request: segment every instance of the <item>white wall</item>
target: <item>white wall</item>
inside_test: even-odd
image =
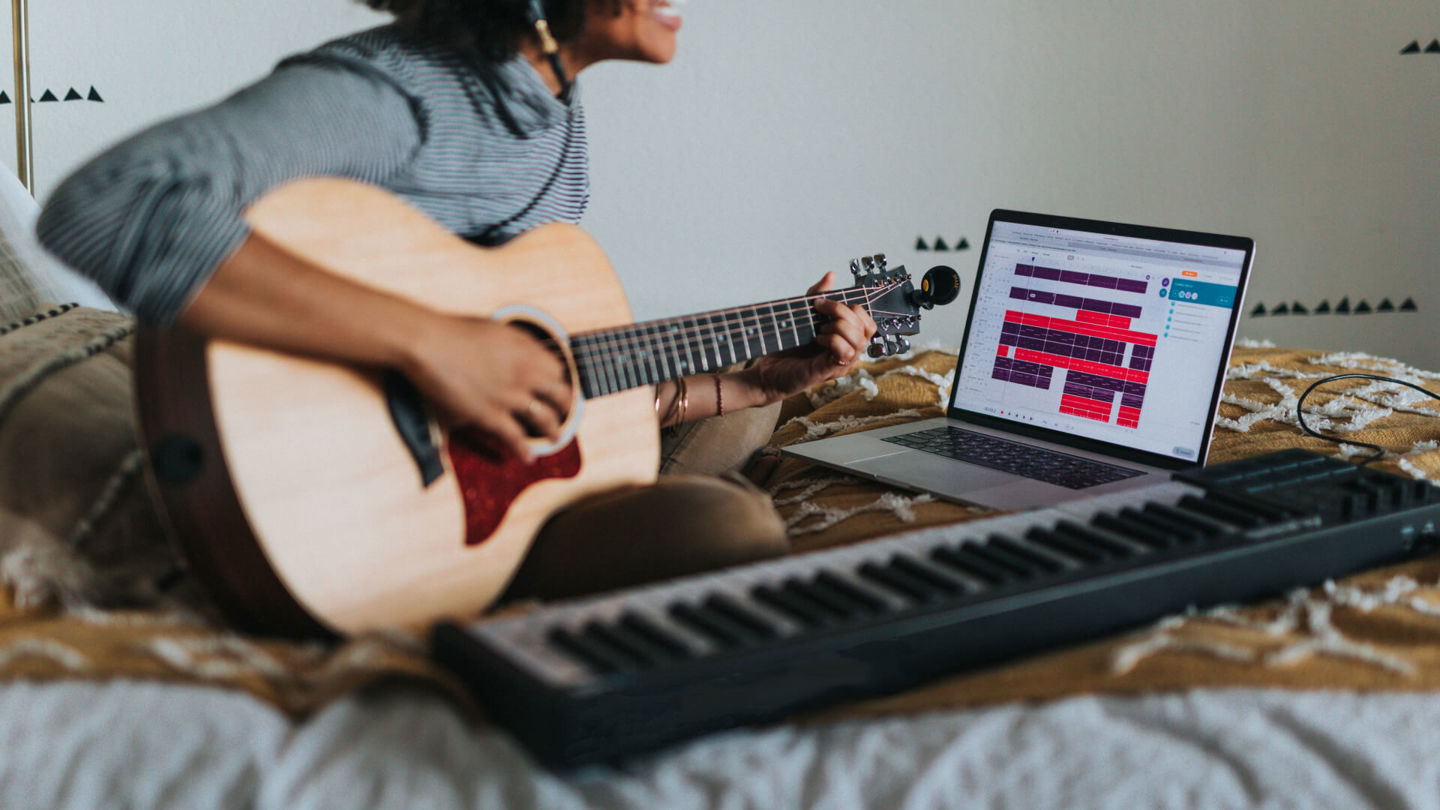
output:
[[[1252,235],[1260,247],[1247,310],[1264,305],[1414,298],[1419,314],[1246,318],[1242,333],[1293,345],[1364,349],[1440,368],[1440,340],[1428,325],[1440,302],[1429,277],[1440,270],[1434,247],[1440,234],[1440,54],[1399,55],[1406,44],[1440,38],[1440,10],[1432,0],[1392,0],[1375,8],[1317,0],[1205,0],[1189,3],[1131,0],[960,2],[953,0],[702,0],[687,4],[680,59],[667,68],[606,64],[585,76],[595,185],[588,226],[606,247],[626,283],[637,317],[653,317],[790,295],[857,255],[882,252],[918,271],[943,260],[971,276],[988,211],[1000,206]],[[282,54],[380,19],[345,0],[219,2],[147,0],[141,20],[138,3],[50,0],[31,6],[35,91],[97,88],[106,101],[36,105],[37,175],[41,197],[70,168],[108,141],[160,117],[201,103],[262,74]],[[927,317],[927,338],[957,342],[964,316],[957,305]],[[938,254],[914,250],[939,236],[951,244],[966,236],[978,249]],[[0,126],[12,131],[9,106],[0,108]]]

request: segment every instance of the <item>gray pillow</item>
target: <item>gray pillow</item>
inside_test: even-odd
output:
[[[133,321],[117,313],[64,305],[33,314],[18,327],[0,326],[0,580],[17,606],[56,603],[72,607],[166,602],[156,587],[174,572],[177,562],[146,492],[141,455],[136,445],[132,398],[131,366]]]

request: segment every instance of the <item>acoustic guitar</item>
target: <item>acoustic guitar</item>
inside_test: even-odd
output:
[[[541,447],[532,462],[441,432],[415,388],[394,371],[329,363],[173,330],[141,329],[136,342],[136,398],[151,487],[189,568],[229,617],[247,629],[295,636],[350,634],[386,627],[422,627],[441,617],[474,617],[501,594],[541,525],[566,504],[596,491],[654,480],[659,459],[653,384],[809,343],[819,327],[813,295],[635,324],[614,272],[596,243],[577,226],[542,225],[495,249],[478,247],[452,234],[398,198],[371,186],[341,179],[306,179],[275,189],[249,208],[245,218],[257,235],[331,272],[439,310],[513,321],[542,335],[564,361],[576,393],[559,442]],[[953,270],[935,267],[918,290],[902,267],[887,268],[881,256],[852,262],[857,285],[823,296],[867,307],[879,327],[871,355],[898,352],[918,327],[919,310],[954,299],[959,282]]]

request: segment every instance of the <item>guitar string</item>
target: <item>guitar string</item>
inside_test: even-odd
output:
[[[712,337],[723,332],[731,332],[764,325],[768,321],[774,321],[781,304],[797,325],[810,327],[819,321],[813,316],[811,302],[835,297],[834,291],[803,297],[774,301],[747,307],[737,307],[689,316],[638,323],[574,336],[571,340],[572,345],[583,343],[588,346],[596,346],[608,342],[623,349],[648,344],[656,337],[677,337],[688,339]],[[868,293],[861,300],[868,304],[881,295],[889,292],[900,283],[894,283],[880,288],[854,288],[838,291],[843,294],[858,291]],[[872,315],[903,317],[911,313],[885,310],[871,310]],[[714,318],[737,312],[742,317],[737,321],[714,323]],[[667,324],[680,324],[680,329],[655,329]],[[772,309],[768,317],[760,311],[763,307]],[[555,346],[553,338],[546,338],[548,345]],[[640,334],[637,329],[656,330]],[[694,326],[684,326],[686,320],[692,321]],[[709,319],[711,323],[701,324],[700,319]],[[796,304],[806,304],[797,311]],[[775,332],[786,331],[783,326]]]
[[[784,314],[791,316],[792,322],[788,328],[792,331],[800,327],[811,329],[818,322],[809,306],[802,308],[797,315],[796,304],[815,301],[834,295],[819,294],[812,296],[747,307],[740,307],[692,316],[631,325],[603,332],[576,336],[572,344],[579,348],[599,351],[602,356],[593,358],[603,362],[620,352],[642,350],[655,350],[663,355],[667,352],[679,359],[681,347],[692,357],[697,348],[703,353],[708,347],[699,343],[720,335],[730,336],[770,322],[777,322],[781,305],[785,307]],[[782,340],[787,327],[779,327],[759,335],[762,344],[767,335]],[[715,323],[714,318],[727,313],[741,313],[739,321]],[[869,299],[889,291],[884,288],[878,289],[870,288]],[[909,313],[875,311],[881,315],[902,316]],[[667,324],[677,324],[682,328],[656,329]],[[760,309],[770,307],[770,316],[762,315]],[[710,319],[710,323],[700,324],[701,318]],[[684,325],[686,320],[693,321],[691,326]]]
[[[819,321],[813,314],[812,302],[839,297],[847,303],[856,298],[868,303],[899,286],[899,281],[872,288],[857,287],[839,291],[830,291],[746,307],[739,307],[691,316],[650,322],[576,336],[571,343],[577,351],[577,366],[583,364],[594,389],[607,388],[612,392],[627,389],[711,367],[709,354],[714,353],[716,367],[724,364],[722,349],[728,345],[733,362],[739,359],[733,340],[724,344],[704,345],[709,339],[722,335],[732,337],[736,330],[735,322],[715,324],[713,318],[730,313],[741,313],[738,329],[742,332],[767,321],[776,322],[781,306],[791,318],[790,331],[812,330]],[[780,347],[787,327],[779,327],[768,332]],[[904,316],[912,313],[877,310],[871,314]],[[763,355],[770,352],[765,345],[766,332],[759,335]],[[748,336],[742,345],[748,360],[751,356]],[[680,329],[654,329],[665,324],[680,324]],[[558,346],[552,338],[544,340],[554,351]],[[769,319],[759,311],[763,308],[770,308]],[[639,357],[621,359],[627,351]],[[711,319],[711,323],[701,325],[700,318]],[[796,305],[804,304],[797,317]],[[697,350],[702,362],[694,362]],[[685,320],[691,320],[694,326],[685,326]],[[679,348],[684,348],[686,357],[681,355]]]
[[[780,316],[789,315],[793,321],[789,327],[779,327],[759,336],[762,341],[769,334],[781,339],[785,330],[800,327],[813,328],[818,321],[814,316],[810,302],[836,297],[832,291],[809,296],[676,318],[633,324],[609,330],[578,335],[571,339],[572,346],[613,354],[642,349],[665,351],[664,342],[670,342],[669,352],[679,357],[677,340],[684,341],[686,352],[692,354],[699,341],[722,335],[728,336],[778,321]],[[853,288],[839,292],[848,304],[853,297],[844,295],[859,290],[865,293],[863,300],[867,303],[899,285],[892,284],[879,288]],[[911,313],[873,309],[872,314],[902,317]],[[740,313],[740,319],[715,323],[714,319],[732,313]],[[548,335],[545,341],[553,350],[558,345]],[[669,324],[676,324],[681,328],[662,328]],[[769,307],[769,316],[760,311]],[[800,309],[796,310],[796,304],[806,304]],[[701,324],[701,319],[708,319],[709,323]],[[685,325],[688,319],[693,325]]]

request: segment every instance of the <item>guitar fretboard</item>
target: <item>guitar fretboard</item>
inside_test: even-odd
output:
[[[812,305],[824,297],[850,305],[865,304],[889,287],[854,287],[843,290],[694,315],[646,322],[573,336],[571,342],[584,395],[591,398],[708,371],[810,343],[823,322]]]

